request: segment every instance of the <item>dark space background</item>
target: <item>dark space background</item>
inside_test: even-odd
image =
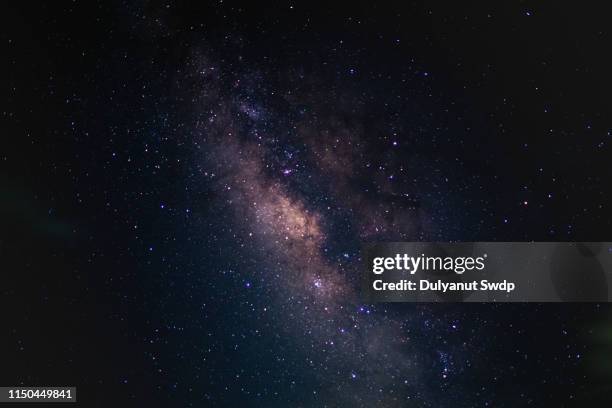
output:
[[[524,2],[319,2],[64,2],[5,3],[2,19],[4,97],[0,149],[0,323],[0,384],[5,385],[77,385],[80,406],[309,407],[430,407],[603,406],[612,401],[612,310],[608,304],[361,304],[358,291],[360,242],[397,241],[611,241],[612,77],[610,14],[600,3]]]

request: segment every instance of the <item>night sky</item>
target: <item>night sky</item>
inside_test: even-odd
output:
[[[361,243],[392,241],[612,241],[612,71],[610,14],[600,6],[554,2],[408,2],[386,3],[292,2],[287,3],[62,1],[6,4],[2,16],[4,98],[0,150],[0,324],[0,385],[77,386],[80,406],[188,407],[444,407],[601,406],[612,401],[612,307],[607,304],[364,304],[360,291]]]

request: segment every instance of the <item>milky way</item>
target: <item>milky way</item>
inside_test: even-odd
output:
[[[3,222],[0,248],[5,264],[1,293],[6,311],[2,377],[4,385],[76,385],[85,406],[300,407],[446,407],[591,406],[610,395],[610,309],[604,305],[366,303],[362,294],[361,244],[390,241],[610,241],[610,113],[609,13],[557,3],[552,7],[527,3],[347,2],[268,4],[225,0],[204,2],[56,2],[39,7],[11,2],[6,20],[8,102],[2,113],[8,124],[0,153]]]
[[[258,265],[241,272],[254,281],[271,285],[274,301],[272,308],[280,317],[281,327],[312,370],[311,375],[327,385],[313,389],[306,406],[403,406],[412,400],[417,404],[432,400],[433,387],[425,383],[435,365],[440,381],[463,369],[464,359],[455,355],[462,351],[450,343],[433,361],[420,355],[422,345],[412,341],[410,330],[428,317],[427,308],[412,309],[400,315],[360,301],[360,275],[359,242],[382,238],[418,239],[423,232],[424,211],[411,191],[393,186],[393,177],[410,177],[400,164],[395,176],[367,152],[359,111],[345,112],[326,103],[322,106],[312,99],[334,100],[320,86],[310,87],[317,95],[298,95],[294,88],[277,89],[272,93],[252,77],[264,82],[265,76],[247,72],[238,77],[208,56],[197,55],[194,76],[200,92],[194,106],[195,126],[205,153],[201,158],[214,177],[220,205],[230,210],[245,253],[253,253]],[[337,253],[329,234],[341,212],[350,236],[347,252]],[[373,174],[372,193],[356,186],[354,179],[364,172]],[[302,181],[330,194],[323,200],[304,191]],[[295,123],[286,123],[278,118],[296,117]],[[389,148],[393,149],[398,143],[389,139]],[[282,113],[275,112],[274,105],[281,105]]]

